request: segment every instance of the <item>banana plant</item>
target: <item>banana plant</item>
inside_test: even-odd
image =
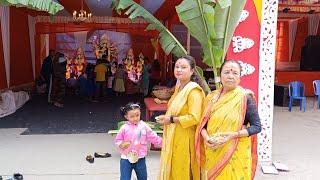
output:
[[[181,22],[190,30],[191,34],[194,38],[198,40],[202,47],[204,56],[203,59],[204,63],[212,68],[214,73],[216,86],[219,87],[220,85],[219,81],[220,73],[219,75],[220,68],[225,58],[227,50],[229,46],[234,32],[245,4],[246,0],[183,0],[176,8],[177,13]]]
[[[134,20],[138,18],[139,17],[141,17],[146,20],[149,24],[146,29],[147,30],[157,30],[159,33],[159,41],[161,45],[162,48],[166,54],[172,53],[177,56],[182,56],[187,54],[187,51],[185,49],[172,33],[156,18],[154,16],[141,6],[132,0],[113,0],[112,2],[112,6],[120,15],[122,10],[126,10],[125,15],[129,15],[128,19]]]
[[[219,81],[220,77],[219,70],[223,62],[233,34],[246,1],[247,0],[183,0],[176,8],[176,10],[181,22],[190,30],[192,36],[198,40],[202,47],[204,56],[203,59],[204,63],[213,69],[216,85],[218,88],[220,84]],[[162,48],[167,55],[171,52],[176,56],[187,54],[186,50],[184,48],[167,28],[149,12],[132,0],[113,0],[113,8],[119,13],[123,10],[127,9],[128,10],[124,13],[130,16],[128,17],[133,20],[139,17],[144,18],[149,24],[146,30],[152,30],[156,29],[160,32],[159,37]],[[201,68],[196,68],[197,74],[202,75]]]
[[[0,5],[3,6],[7,6],[24,7],[40,11],[45,11],[52,15],[56,14],[59,11],[63,9],[64,9],[64,7],[58,3],[51,0],[12,0],[0,0]]]
[[[149,24],[146,29],[147,30],[157,30],[159,33],[159,41],[160,43],[162,48],[167,55],[171,53],[178,57],[182,56],[187,54],[187,52],[183,46],[169,30],[156,18],[150,13],[141,6],[132,0],[113,0],[112,2],[112,6],[120,15],[122,10],[126,10],[125,14],[130,16],[127,18],[134,20],[139,17],[141,17],[146,20]],[[203,83],[205,86],[205,91],[210,93],[210,89],[203,76],[203,71],[200,67],[196,67],[195,70],[198,75],[202,78]]]

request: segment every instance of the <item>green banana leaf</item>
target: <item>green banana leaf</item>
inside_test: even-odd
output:
[[[162,48],[167,55],[170,53],[178,57],[180,57],[187,54],[187,52],[183,46],[181,44],[169,30],[157,19],[150,13],[138,4],[136,3],[132,0],[113,0],[112,3],[112,7],[120,14],[122,10],[128,9],[125,13],[127,16],[128,14],[130,19],[134,20],[139,17],[141,17],[145,19],[149,24],[146,30],[157,30],[159,33],[159,41],[161,45]],[[210,89],[208,85],[203,76],[203,72],[201,68],[197,67],[195,71],[200,77],[202,80],[205,87],[204,87],[206,92],[210,92]]]
[[[213,46],[217,46],[223,48],[223,52],[222,61],[223,62],[230,44],[235,30],[237,25],[243,9],[247,0],[219,0],[215,8],[215,23],[214,28],[216,33],[216,37],[215,37],[213,42]]]
[[[125,14],[130,16],[128,17],[133,20],[134,20],[139,17],[141,17],[146,20],[149,24],[146,30],[157,30],[159,33],[159,40],[162,48],[166,54],[173,53],[176,57],[182,56],[187,54],[187,52],[183,46],[181,44],[169,30],[157,19],[150,13],[138,4],[132,0],[113,0],[112,3],[112,7],[119,13],[123,10],[127,9],[125,13]]]
[[[215,67],[215,66],[221,58],[220,59],[218,55],[222,53],[215,53],[215,50],[218,50],[218,48],[213,48],[213,44],[209,41],[215,37],[214,26],[214,6],[215,4],[208,0],[183,0],[176,8],[176,10],[181,22],[190,30],[191,35],[197,39],[201,45],[203,50],[204,58],[204,62],[211,67]]]
[[[24,7],[40,11],[45,11],[53,15],[57,13],[59,11],[63,9],[64,9],[64,7],[58,3],[55,2],[51,0],[0,0],[0,5],[3,6],[9,6]]]
[[[244,7],[246,0],[219,0],[215,3],[217,1],[211,0],[183,0],[176,8],[178,14],[181,22],[190,30],[192,36],[196,38],[202,46],[204,54],[204,63],[211,67],[216,68],[220,68],[222,63],[224,59],[229,46],[240,16]]]

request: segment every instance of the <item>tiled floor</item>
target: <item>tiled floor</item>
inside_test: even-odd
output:
[[[105,133],[108,129],[115,127],[116,123],[113,116],[117,116],[117,108],[127,100],[115,101],[110,98],[105,99],[111,103],[89,104],[79,100],[67,103],[65,109],[56,109],[41,102],[41,98],[35,98],[27,104],[13,115],[4,119],[0,119],[0,173],[5,179],[16,172],[23,174],[25,180],[104,180],[119,179],[119,155],[113,144],[113,137]],[[317,152],[320,152],[319,140],[320,136],[320,110],[316,110],[312,108],[312,101],[308,101],[308,107],[305,113],[299,111],[298,107],[294,107],[293,112],[288,112],[287,108],[279,107],[275,107],[274,117],[273,160],[277,160],[288,165],[291,170],[290,172],[282,172],[278,175],[264,175],[258,167],[255,179],[262,180],[278,180],[318,179],[320,176],[320,157]],[[150,179],[155,179],[158,172],[160,152],[151,152],[147,158],[147,165]],[[85,156],[95,152],[108,152],[112,154],[112,158],[100,159],[95,159],[94,163],[90,164],[85,160]],[[91,118],[90,111],[97,115]],[[68,105],[74,105],[77,107],[68,107]]]

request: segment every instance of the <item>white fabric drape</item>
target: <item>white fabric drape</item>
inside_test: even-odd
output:
[[[308,35],[317,35],[317,34],[319,23],[320,18],[318,14],[312,14],[308,16]]]
[[[81,47],[84,51],[85,47],[87,38],[87,35],[88,31],[82,31],[78,32],[74,32],[74,36],[77,47]]]
[[[298,20],[297,19],[289,21],[289,61],[291,61],[291,59],[292,55],[295,42],[296,34],[297,30]]]
[[[32,66],[34,80],[36,78],[35,71],[35,18],[29,15],[28,14],[28,19],[29,35],[30,46],[32,61]]]
[[[0,14],[1,22],[2,40],[4,56],[5,69],[6,73],[7,87],[9,87],[10,83],[10,10],[8,6],[0,6]]]
[[[0,118],[9,115],[13,113],[18,109],[24,105],[30,98],[29,94],[27,92],[21,91],[17,92],[13,92],[11,90],[1,93],[0,94],[2,101],[0,101]]]
[[[41,34],[40,37],[40,54],[41,64],[43,63],[42,60],[43,60],[48,56],[49,52],[49,34]]]
[[[289,13],[280,13],[279,12],[278,17],[282,18],[285,17],[300,17],[300,18],[304,17],[308,17],[308,35],[317,35],[318,28],[319,24],[320,16],[319,14],[305,14],[297,13],[299,14]]]

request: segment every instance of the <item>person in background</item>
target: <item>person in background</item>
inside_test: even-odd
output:
[[[117,62],[115,61],[111,63],[110,71],[108,71],[108,84],[107,86],[109,93],[112,93],[114,78],[114,76],[117,70]]]
[[[113,89],[116,93],[116,97],[117,96],[121,95],[119,94],[125,92],[125,85],[124,87],[125,75],[126,75],[122,64],[119,64],[117,70],[115,74],[115,80]]]
[[[91,64],[88,64],[85,71],[86,75],[87,83],[87,90],[89,101],[95,101],[93,100],[96,89],[95,82],[94,73],[95,65],[90,63]]]
[[[53,63],[53,72],[54,80],[53,87],[54,91],[52,95],[51,101],[52,101],[54,106],[62,108],[64,105],[63,101],[65,96],[66,84],[66,66],[67,62],[65,57],[63,53],[57,52],[54,58]]]
[[[144,96],[147,96],[149,91],[150,77],[151,65],[147,56],[146,58],[145,56],[144,60],[144,64],[142,78],[142,88]]]
[[[156,85],[160,85],[161,73],[161,68],[160,63],[158,59],[154,59],[151,67],[151,72],[150,81],[151,87],[155,86]]]
[[[41,67],[40,76],[43,81],[45,81],[46,87],[46,93],[48,93],[48,102],[50,98],[50,90],[51,92],[50,86],[52,86],[52,82],[53,82],[52,78],[53,70],[53,61],[55,54],[55,50],[51,49],[49,51],[49,55],[44,59]]]
[[[103,64],[101,59],[100,59],[98,60],[97,61],[97,65],[96,65],[94,70],[95,76],[96,87],[96,91],[95,95],[97,101],[101,96],[103,98],[105,94],[106,86],[107,67]]]
[[[93,74],[94,68],[95,67],[93,64],[89,63],[86,66],[84,73],[78,78],[80,91],[80,96],[87,98],[90,101],[94,101],[93,98],[95,92],[95,88],[94,73]]]

